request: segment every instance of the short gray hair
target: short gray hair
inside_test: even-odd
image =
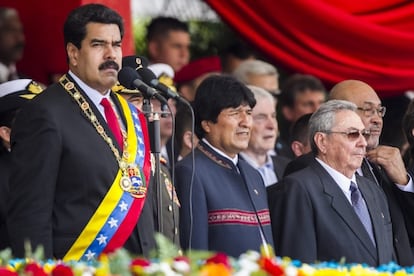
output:
[[[240,81],[246,84],[248,84],[248,79],[249,75],[275,75],[276,79],[279,75],[278,72],[276,68],[276,67],[269,63],[259,60],[255,59],[257,60],[247,60],[242,62],[236,69],[233,73],[233,76]]]
[[[317,153],[318,149],[316,144],[314,140],[314,137],[317,132],[327,132],[331,130],[335,123],[335,117],[338,112],[344,110],[348,110],[356,112],[357,106],[353,103],[348,101],[340,100],[329,100],[321,105],[317,111],[311,116],[309,123],[309,131],[310,143],[313,153]]]
[[[276,101],[272,94],[270,93],[264,89],[263,88],[252,85],[246,85],[253,93],[256,100],[257,101],[261,99],[263,99],[271,101],[276,105]]]

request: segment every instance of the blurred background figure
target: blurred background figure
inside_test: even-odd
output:
[[[290,159],[278,155],[276,156],[270,155],[274,148],[278,131],[278,124],[276,116],[276,106],[274,97],[267,91],[259,87],[248,85],[247,87],[252,91],[256,100],[256,104],[252,111],[253,124],[250,138],[247,149],[243,150],[239,155],[253,167],[259,171],[264,181],[266,187],[277,183],[282,177],[286,166]]]
[[[146,37],[147,43],[148,56],[151,63],[164,63],[170,65],[176,73],[178,71],[185,65],[189,63],[190,57],[190,34],[186,23],[172,17],[156,17],[151,21],[147,27],[147,33]]]
[[[302,74],[294,74],[287,79],[282,86],[280,97],[279,109],[282,116],[279,119],[279,123],[280,135],[276,147],[276,151],[282,155],[293,158],[293,154],[289,144],[290,127],[298,118],[305,114],[312,113],[316,111],[322,103],[326,101],[327,93],[325,88],[321,81],[317,78],[315,76]]]
[[[221,65],[220,60],[218,56],[209,56],[194,60],[189,63],[176,73],[174,80],[180,95],[190,102],[194,101],[196,91],[201,82],[209,76],[213,74],[221,74]]]
[[[402,121],[402,124],[403,130],[407,140],[407,148],[404,155],[403,154],[404,160],[404,162],[408,170],[412,173],[414,173],[414,100],[412,100],[409,104],[406,111]]]
[[[224,49],[220,56],[221,56],[222,72],[226,74],[232,74],[235,70],[243,61],[256,59],[256,53],[248,46],[243,42],[237,40]]]
[[[17,80],[9,81],[0,85],[0,167],[0,249],[6,248],[9,244],[8,237],[5,225],[6,205],[9,190],[10,162],[10,153],[11,149],[10,136],[12,130],[12,126],[16,115],[20,108],[29,100],[33,98],[38,94],[42,92],[43,88],[35,82],[30,79],[21,79]]]
[[[198,137],[192,132],[194,131],[192,127],[193,123],[193,120],[191,112],[188,107],[181,104],[177,106],[176,121],[176,130],[175,135],[176,149],[178,153],[177,161],[179,161],[189,154],[194,149],[198,142]]]
[[[23,30],[23,26],[20,20],[18,13],[15,9],[4,7],[0,7],[0,83],[21,78],[20,74],[17,72],[16,63],[17,62],[22,59],[25,45],[25,36]]]
[[[308,153],[311,152],[309,137],[309,131],[308,126],[310,118],[313,113],[302,115],[299,119],[294,122],[291,128],[290,135],[290,141],[291,149],[295,157],[295,158]]]
[[[262,88],[267,91],[271,93],[275,98],[280,94],[279,85],[279,75],[276,67],[271,64],[264,61],[255,59],[250,59],[252,60],[247,60],[240,63],[233,73],[233,76],[240,81],[248,85],[253,85]]]

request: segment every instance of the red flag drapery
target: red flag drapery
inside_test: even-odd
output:
[[[275,62],[297,72],[312,74],[322,79],[325,83],[333,84],[345,79],[359,79],[365,81],[375,88],[381,97],[385,97],[399,95],[408,90],[414,89],[414,2],[403,0],[377,0],[355,1],[331,0],[225,0],[205,0],[223,19],[246,39],[253,43]]]

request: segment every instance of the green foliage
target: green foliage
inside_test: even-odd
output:
[[[146,27],[149,23],[151,19],[152,18],[142,18],[134,21],[133,26],[133,32],[135,49],[135,53],[138,55],[143,56],[147,56],[147,46],[145,37],[146,35]]]
[[[191,59],[212,55],[219,55],[222,51],[225,48],[232,42],[237,39],[237,36],[228,26],[221,22],[191,21],[188,22],[191,38],[191,46],[190,50],[191,54]],[[146,36],[146,27],[152,19],[150,18],[143,18],[135,20],[133,27],[135,50],[138,55],[148,56],[147,53],[147,48],[145,36]]]
[[[157,249],[153,252],[151,254],[153,259],[154,258],[155,258],[163,260],[168,259],[172,259],[175,257],[180,255],[179,252],[180,252],[177,246],[174,244],[166,237],[160,233],[156,232],[154,235],[155,240],[157,245]]]
[[[234,40],[236,39],[236,36],[229,27],[221,22],[213,22],[191,21],[189,25],[192,43],[191,48],[192,59],[210,55],[219,55],[222,51],[225,48]]]
[[[112,254],[109,256],[110,270],[113,276],[114,275],[127,276],[131,275],[130,272],[130,268],[129,268],[131,261],[131,257],[130,253],[126,250],[122,248],[118,250],[117,249],[116,254]]]

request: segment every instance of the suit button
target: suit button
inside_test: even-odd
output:
[[[172,205],[168,205],[168,211],[172,212],[173,209]]]
[[[398,243],[399,241],[397,237],[395,237],[394,240],[395,243]]]

